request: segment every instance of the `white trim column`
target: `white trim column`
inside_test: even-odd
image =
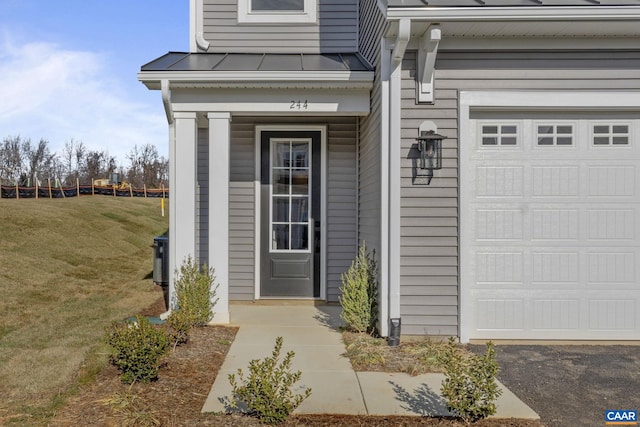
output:
[[[209,127],[209,200],[208,212],[209,230],[208,242],[209,266],[215,268],[216,283],[219,285],[216,292],[217,302],[214,308],[214,317],[210,323],[229,323],[230,319],[229,310],[229,193],[230,171],[230,128],[231,114],[227,112],[213,113],[208,113]]]
[[[177,112],[173,115],[175,119],[174,130],[174,137],[170,142],[170,183],[171,197],[169,205],[170,225],[169,241],[170,249],[170,264],[171,290],[173,292],[174,270],[179,268],[183,261],[190,255],[195,262],[196,252],[196,168],[197,125],[196,112]]]

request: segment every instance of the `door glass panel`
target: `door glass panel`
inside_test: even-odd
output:
[[[297,197],[291,199],[291,218],[292,222],[308,222],[308,211],[309,213],[308,204],[308,200],[305,196],[304,198]]]
[[[308,224],[293,224],[291,227],[291,250],[304,250],[308,248]]]
[[[308,169],[294,169],[292,172],[292,179],[293,183],[292,187],[292,194],[301,195],[306,195],[309,191],[308,185],[309,177],[308,173],[309,173]]]
[[[274,168],[272,176],[273,188],[273,194],[282,195],[290,195],[290,169],[276,169]]]
[[[272,230],[272,248],[278,250],[285,250],[289,249],[289,224],[274,224]]]
[[[310,176],[311,141],[306,139],[287,140],[283,139],[271,139],[271,175],[272,179],[271,192],[271,224],[272,236],[271,251],[310,251],[309,236],[309,217],[311,189]]]
[[[292,149],[292,153],[291,157],[293,161],[292,167],[299,168],[308,168],[309,144],[307,143],[299,144],[301,143],[294,143],[291,145]]]
[[[274,197],[273,204],[273,223],[285,223],[289,222],[289,210],[290,212],[289,203],[289,197]]]

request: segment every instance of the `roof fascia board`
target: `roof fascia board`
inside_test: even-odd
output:
[[[143,82],[150,81],[170,80],[172,82],[188,81],[191,82],[284,82],[288,81],[303,82],[373,82],[374,73],[370,71],[354,71],[346,72],[342,71],[328,72],[319,72],[299,71],[293,72],[271,71],[249,72],[234,71],[226,72],[207,71],[193,72],[195,71],[185,72],[144,71],[138,73],[138,79]]]
[[[570,49],[581,49],[596,50],[600,49],[635,50],[640,46],[640,38],[636,37],[543,37],[534,38],[512,37],[507,38],[501,37],[444,37],[440,43],[440,49],[445,50],[457,49],[480,50],[487,50],[489,45],[491,50],[514,50],[530,49],[547,50]],[[411,41],[409,45],[408,49],[416,51],[419,47],[418,43]]]
[[[428,20],[433,22],[487,20],[502,21],[534,21],[595,20],[599,21],[614,20],[634,20],[640,18],[640,6],[553,6],[547,7],[539,6],[531,7],[430,7],[388,8],[386,13],[387,19],[394,20],[406,18]]]

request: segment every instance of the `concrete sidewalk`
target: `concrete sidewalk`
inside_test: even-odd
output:
[[[331,305],[282,305],[274,306],[246,304],[234,304],[231,308],[231,324],[239,327],[239,331],[219,372],[203,408],[202,412],[228,412],[231,393],[228,375],[237,372],[239,367],[246,373],[250,361],[271,355],[278,335],[283,337],[283,354],[292,349],[295,353],[291,369],[302,371],[302,377],[296,387],[312,387],[312,395],[294,412],[314,414],[391,415],[440,416],[452,415],[446,410],[445,400],[439,394],[443,374],[427,374],[414,377],[401,373],[356,372],[352,369],[349,360],[342,355],[345,351],[338,328],[341,324],[340,307]],[[494,417],[539,419],[538,415],[501,384],[503,392],[497,403],[498,411]]]

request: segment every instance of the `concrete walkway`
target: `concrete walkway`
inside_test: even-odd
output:
[[[203,408],[203,412],[228,412],[231,393],[228,375],[235,372],[240,368],[246,373],[250,361],[271,355],[278,335],[283,337],[283,357],[289,349],[295,352],[292,369],[302,371],[302,377],[295,387],[312,387],[312,395],[300,405],[295,413],[322,414],[442,416],[451,415],[446,409],[445,401],[439,394],[443,374],[426,374],[413,377],[407,374],[394,373],[356,372],[352,369],[349,360],[341,355],[346,351],[337,328],[341,325],[340,306],[287,305],[274,306],[247,304],[234,304],[231,308],[231,324],[239,327],[239,331],[219,372]],[[520,418],[539,419],[538,415],[501,384],[503,393],[497,403],[499,418]]]

